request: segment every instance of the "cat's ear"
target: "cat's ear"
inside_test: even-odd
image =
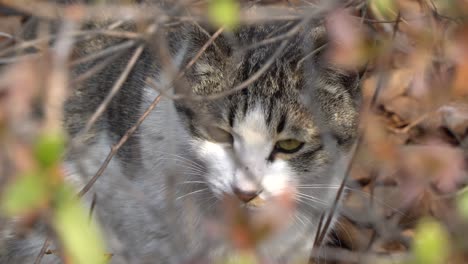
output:
[[[181,117],[185,120],[193,134],[201,136],[206,134],[202,128],[207,127],[220,117],[216,115],[222,112],[220,109],[213,109],[220,106],[217,100],[192,100],[193,97],[206,96],[220,93],[229,87],[227,84],[227,66],[230,60],[232,51],[232,47],[229,43],[225,34],[220,29],[196,24],[190,24],[184,26],[178,35],[182,44],[181,48],[185,50],[181,68],[184,72],[182,85],[175,87],[175,94],[183,95],[183,99],[174,101],[176,108]]]
[[[194,93],[200,95],[207,95],[216,92],[218,87],[225,76],[226,67],[232,52],[232,48],[222,30],[207,26],[195,25],[191,24],[185,28],[184,33],[187,39],[187,48],[184,65],[192,65],[185,70],[186,79],[191,85]],[[204,84],[202,85],[195,85],[197,84]]]
[[[203,49],[203,54],[206,55],[199,58],[201,59],[205,59],[209,57],[223,57],[231,55],[231,47],[228,43],[224,30],[220,28],[216,28],[212,26],[208,25],[190,24],[185,26],[183,32],[190,41],[190,46],[188,51],[190,55],[195,55]]]

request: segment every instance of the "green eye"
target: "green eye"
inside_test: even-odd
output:
[[[303,142],[293,139],[288,139],[286,140],[282,140],[277,142],[275,148],[276,146],[277,151],[285,153],[292,153],[296,152],[300,150],[304,144]]]

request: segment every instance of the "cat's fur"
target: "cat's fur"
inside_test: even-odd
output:
[[[359,94],[356,74],[338,70],[327,63],[323,52],[304,58],[312,50],[323,44],[325,33],[322,27],[310,27],[302,25],[302,29],[287,41],[285,48],[267,71],[246,88],[215,100],[196,101],[163,99],[137,132],[121,150],[85,197],[88,202],[94,193],[97,198],[96,215],[105,234],[109,250],[113,254],[112,263],[178,263],[198,258],[212,260],[231,252],[233,247],[223,228],[228,226],[223,217],[230,208],[222,201],[226,195],[234,197],[233,186],[249,189],[261,187],[263,192],[259,195],[266,203],[290,190],[299,201],[293,215],[275,215],[287,219],[287,225],[269,236],[256,247],[260,255],[274,261],[289,261],[299,258],[306,259],[310,252],[320,217],[332,203],[342,178],[339,161],[344,159],[356,135],[357,113]],[[158,93],[144,81],[153,78],[160,89],[165,87],[171,74],[162,67],[154,48],[157,38],[148,42],[149,48],[145,50],[128,79],[108,109],[86,138],[86,147],[69,155],[66,165],[71,181],[80,189],[96,172],[111,148],[136,121]],[[241,48],[287,32],[298,24],[273,23],[262,25],[243,26],[232,33],[222,35],[209,47],[172,90],[183,94],[208,95],[224,92],[243,82],[262,67],[283,42],[277,42],[252,48],[240,53]],[[78,133],[110,89],[132,54],[132,50],[125,53],[106,69],[81,85],[67,103],[65,125],[72,136]],[[174,66],[183,69],[209,38],[203,31],[192,25],[172,30],[167,36]],[[32,263],[42,245],[43,237],[37,233],[20,240],[10,232],[4,241],[6,248],[0,255],[0,263]],[[116,39],[100,38],[78,44],[77,56],[83,56],[117,43]],[[298,152],[290,154],[278,152],[275,148],[276,141],[292,138],[305,143]],[[233,135],[233,142],[219,142],[217,132],[226,135],[221,129]],[[56,256],[45,255],[43,263],[60,262]],[[91,66],[94,62],[77,69],[78,74]],[[296,191],[309,196],[296,196]]]

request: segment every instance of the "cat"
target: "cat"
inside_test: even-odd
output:
[[[300,22],[270,22],[241,26],[233,31],[222,33],[180,77],[173,72],[186,66],[210,38],[211,30],[187,23],[172,29],[166,34],[172,67],[163,67],[162,56],[158,51],[158,39],[150,38],[129,77],[104,114],[84,137],[84,145],[68,154],[65,165],[69,180],[80,190],[100,167],[112,146],[132,127],[156,97],[162,93],[162,99],[136,132],[120,150],[83,199],[89,204],[94,195],[96,205],[93,213],[103,231],[112,263],[190,263],[194,260],[209,263],[224,260],[236,250],[236,242],[229,230],[241,219],[279,224],[253,245],[261,258],[272,263],[291,263],[306,262],[310,255],[321,217],[332,205],[344,176],[343,168],[356,137],[360,94],[358,74],[336,68],[327,59],[325,46],[327,35],[324,26]],[[80,134],[86,122],[107,94],[127,63],[135,48],[119,53],[114,62],[93,77],[81,83],[66,104],[64,126],[72,137]],[[12,231],[5,240],[6,249],[0,255],[0,263],[33,263],[45,238],[39,230],[20,240]],[[98,37],[78,43],[74,56],[82,57],[121,41],[110,37]],[[96,64],[98,60],[80,65],[74,72],[77,76]],[[293,36],[262,44],[265,39],[274,38],[294,30]],[[41,263],[61,263],[57,256],[45,255]],[[250,81],[243,89],[232,90],[245,81]],[[251,80],[259,70],[264,72]],[[177,94],[178,100],[169,99]]]

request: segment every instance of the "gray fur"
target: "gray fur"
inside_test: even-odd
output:
[[[288,41],[286,47],[267,72],[245,89],[220,99],[200,101],[180,100],[175,103],[165,98],[125,146],[85,197],[88,202],[94,192],[97,197],[96,217],[105,232],[108,249],[114,256],[111,263],[179,263],[198,257],[207,260],[226,254],[231,247],[227,239],[213,238],[201,231],[206,220],[218,219],[221,212],[226,210],[218,200],[211,209],[206,202],[215,197],[211,192],[201,192],[188,199],[172,200],[201,188],[209,188],[206,184],[184,185],[183,181],[204,181],[208,165],[197,156],[197,150],[190,147],[193,139],[213,141],[207,123],[229,130],[244,119],[259,104],[262,108],[269,135],[285,133],[303,140],[305,144],[298,154],[288,156],[287,161],[299,178],[300,184],[340,184],[341,176],[334,169],[340,157],[346,153],[355,138],[359,95],[355,73],[346,73],[329,66],[321,53],[308,59],[298,67],[309,44],[319,46],[326,41],[323,28],[303,29]],[[157,93],[145,84],[145,78],[155,78],[162,88],[166,74],[158,63],[158,59],[151,47],[156,44],[151,41],[129,78],[109,108],[87,137],[85,148],[78,153],[70,153],[66,163],[70,179],[79,189],[96,172],[112,145],[133,125]],[[296,25],[273,24],[246,26],[231,34],[225,34],[215,41],[187,73],[175,91],[195,95],[211,95],[226,91],[244,81],[259,69],[278,47],[281,42],[260,46],[242,53],[237,52],[244,47],[283,33]],[[331,205],[336,189],[316,189],[313,195],[322,199],[327,204],[311,207],[303,204],[299,206],[310,222],[307,226],[294,226],[259,247],[259,252],[277,261],[281,260],[290,261],[295,257],[308,255],[321,213]],[[123,69],[132,52],[130,49],[96,77],[81,84],[67,103],[65,126],[71,135],[76,135],[107,93]],[[181,56],[181,61],[175,60],[175,66],[183,67],[209,38],[202,31],[190,25],[168,32],[169,46],[174,57]],[[32,263],[39,250],[42,241],[36,233],[23,240],[10,233],[4,240],[6,250],[0,252],[0,263]],[[79,44],[76,56],[83,56],[117,43],[115,39],[97,38]],[[323,147],[322,134],[327,132],[336,143],[340,155],[331,154]],[[305,96],[313,96],[312,101],[319,106],[314,108],[303,104]],[[47,255],[42,263],[54,263],[58,261],[56,257]],[[97,62],[92,62],[77,69],[76,74],[81,73]],[[320,115],[314,115],[310,109],[320,109]],[[319,122],[327,127],[318,127]],[[272,154],[271,159],[278,158]]]

